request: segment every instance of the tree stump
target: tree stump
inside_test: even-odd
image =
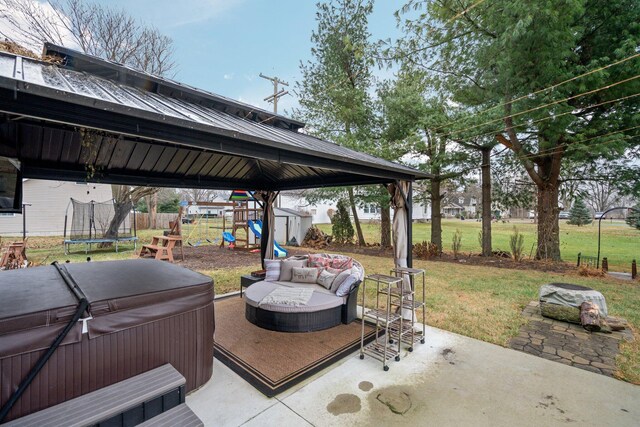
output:
[[[597,332],[601,330],[602,323],[601,319],[600,312],[597,305],[591,302],[583,302],[580,306],[580,322],[585,329],[591,332]]]

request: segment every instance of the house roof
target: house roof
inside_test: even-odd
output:
[[[304,217],[310,217],[313,216],[307,213],[292,209],[289,208],[275,207],[274,206],[274,210],[283,212],[291,216]],[[277,217],[277,213],[276,211],[276,215]]]
[[[428,174],[304,134],[304,123],[271,113],[227,98],[134,70],[125,66],[47,43],[45,54],[61,57],[62,65],[50,64],[8,53],[0,53],[0,110],[8,119],[2,129],[0,155],[21,159],[24,177],[81,181],[85,179],[109,183],[156,186],[231,189],[238,188],[276,190],[379,183],[429,178]]]

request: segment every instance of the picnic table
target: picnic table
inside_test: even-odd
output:
[[[143,245],[139,255],[141,257],[151,256],[158,260],[167,260],[171,262],[174,262],[173,250],[177,243],[180,243],[181,258],[184,262],[184,255],[182,243],[182,236],[176,235],[168,235],[166,236],[161,235],[157,236],[153,236],[151,244]]]

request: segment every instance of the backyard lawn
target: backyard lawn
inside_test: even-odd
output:
[[[605,294],[611,315],[623,317],[629,321],[637,334],[640,329],[640,283],[623,281],[610,278],[597,278],[581,277],[574,273],[556,273],[460,264],[454,267],[451,262],[414,260],[414,266],[427,269],[427,290],[428,324],[440,328],[502,346],[506,346],[510,338],[518,334],[518,330],[525,320],[519,313],[531,301],[536,300],[540,285],[556,281],[576,283],[589,286]],[[72,255],[64,255],[60,238],[30,238],[29,258],[39,263],[49,263],[55,260],[77,262],[83,262],[87,259],[82,246],[76,246]],[[211,268],[199,269],[214,279],[217,295],[238,290],[239,276],[260,268],[257,255],[254,263],[240,267],[216,268],[216,258],[211,257]],[[593,227],[573,227],[562,224],[562,229],[564,258],[573,261],[578,251],[595,255],[590,248],[595,237]],[[622,257],[638,257],[640,233],[625,226],[608,224],[603,230],[603,242],[617,242]],[[640,385],[640,335],[635,342],[623,344],[621,355],[617,359],[618,377]],[[463,233],[463,249],[478,251],[477,232],[480,223],[449,220],[444,224],[444,238],[447,242],[457,226]],[[358,254],[353,256],[363,264],[367,273],[388,273],[392,265],[392,258]],[[112,249],[95,251],[89,254],[94,260],[128,259],[135,256],[132,245],[122,245],[119,255]],[[495,224],[494,233],[497,248],[508,250],[507,240],[513,224]],[[416,241],[427,238],[429,228],[427,224],[417,224],[416,229]],[[140,243],[145,243],[160,231],[147,230],[139,232]],[[518,227],[531,239],[535,225],[519,223]],[[375,225],[366,225],[365,229],[371,242],[376,231]],[[603,251],[604,255],[611,257],[611,252]]]
[[[633,229],[622,221],[602,220],[601,257],[608,257],[610,269],[618,271],[630,272],[632,259],[640,260],[640,230]],[[578,253],[589,256],[597,256],[597,222],[581,227],[569,225],[563,219],[560,223],[560,231],[561,253],[564,261],[571,263],[576,263]],[[526,220],[512,220],[508,223],[498,222],[492,223],[492,233],[493,249],[510,252],[509,240],[515,226],[524,236],[524,257],[535,256],[536,224]],[[458,229],[462,232],[462,252],[480,253],[481,247],[477,237],[481,229],[481,222],[470,220],[447,219],[443,221],[442,227],[443,237],[443,251],[451,251],[451,243],[454,232]],[[414,223],[413,228],[413,243],[430,240],[431,223]],[[367,243],[380,243],[380,226],[375,223],[364,223],[363,230]],[[330,235],[331,224],[319,224],[319,228]]]

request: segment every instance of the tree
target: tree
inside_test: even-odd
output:
[[[626,223],[631,227],[633,227],[639,230],[640,230],[640,204],[636,204],[634,208],[634,210],[629,210],[629,212],[625,220]]]
[[[640,88],[640,81],[634,78],[640,69],[639,61],[623,61],[635,53],[640,40],[640,6],[636,0],[615,0],[603,2],[595,0],[518,2],[502,0],[481,3],[456,0],[411,0],[403,9],[402,23],[405,35],[398,45],[397,54],[429,72],[440,92],[450,100],[473,111],[467,117],[444,128],[454,139],[468,139],[473,135],[492,135],[517,157],[536,189],[538,225],[536,258],[560,260],[558,216],[558,199],[561,170],[566,160],[620,156],[640,143],[632,138],[638,135],[637,126],[640,121],[639,104],[635,98]],[[623,62],[579,78],[585,72],[606,66],[616,61]]]
[[[6,23],[0,31],[0,35],[12,41],[26,44],[37,51],[42,49],[42,43],[46,41],[79,49],[86,53],[131,66],[152,74],[163,76],[172,74],[175,68],[173,57],[173,41],[168,37],[163,35],[155,28],[142,24],[122,10],[118,10],[78,0],[49,1],[43,4],[30,0],[0,0],[0,15]],[[115,213],[114,217],[104,237],[113,237],[130,211],[141,199],[154,193],[159,190],[149,187],[135,187],[123,185],[112,185]],[[99,132],[83,130],[83,144],[93,144]],[[88,170],[89,176],[93,175],[96,171]]]
[[[587,225],[592,223],[592,216],[590,212],[586,206],[582,198],[578,198],[574,203],[569,213],[569,217],[568,224],[580,226]]]
[[[409,64],[403,64],[396,80],[383,99],[386,124],[385,135],[392,144],[404,145],[408,147],[403,151],[409,151],[421,162],[418,166],[432,175],[428,192],[432,208],[431,242],[435,244],[440,252],[442,251],[441,203],[445,194],[441,189],[444,184],[463,175],[469,159],[467,153],[460,150],[454,150],[455,142],[438,131],[438,127],[449,120],[447,110],[442,100],[433,97],[429,79],[424,73],[415,69]]]
[[[337,204],[336,212],[331,219],[333,240],[339,244],[351,243],[353,241],[354,231],[349,215],[346,203],[344,199],[340,199]]]
[[[334,0],[326,3],[318,3],[316,16],[317,28],[313,31],[311,39],[313,46],[311,50],[313,61],[300,64],[302,79],[296,83],[296,92],[299,97],[300,107],[294,111],[295,115],[309,124],[313,133],[344,146],[365,152],[374,149],[370,144],[374,115],[369,89],[372,85],[371,68],[373,64],[371,53],[372,49],[368,27],[368,16],[372,13],[373,5],[372,0]],[[358,216],[356,197],[352,186],[346,190],[360,245],[364,245],[365,241]]]

